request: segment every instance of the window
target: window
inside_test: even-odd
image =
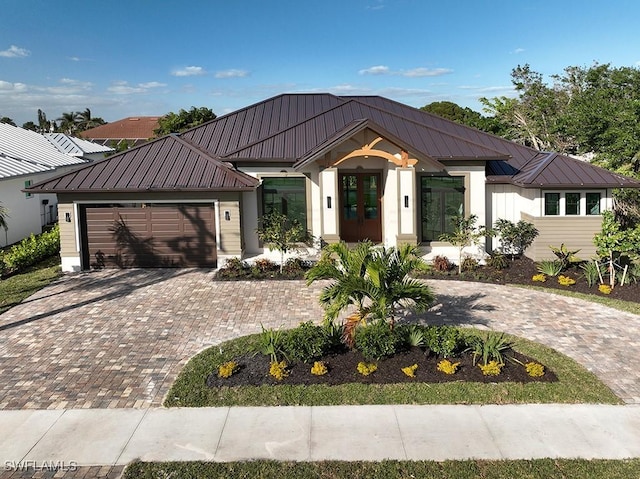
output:
[[[465,214],[464,207],[465,196],[464,177],[458,176],[423,176],[421,180],[421,241],[438,241],[441,235],[452,232],[454,227],[452,219]]]
[[[300,177],[287,178],[285,177],[267,177],[262,179],[263,191],[263,214],[266,215],[274,211],[280,212],[290,218],[299,221],[302,226],[306,228],[307,224],[306,190],[305,188],[306,178]]]
[[[26,180],[24,183],[24,187],[26,188],[30,187],[32,183],[31,180]],[[29,192],[25,192],[25,197],[27,198],[31,198],[32,196],[33,195]]]
[[[581,194],[572,192],[573,193],[566,193],[565,198],[565,206],[566,210],[565,211],[566,215],[580,215],[580,200]]]
[[[601,213],[600,208],[601,193],[586,193],[586,215],[598,215]]]
[[[560,215],[560,193],[545,193],[545,204],[544,208],[546,216],[555,215]]]

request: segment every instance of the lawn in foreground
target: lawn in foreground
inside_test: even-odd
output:
[[[0,314],[8,310],[22,301],[40,289],[46,286],[56,279],[61,276],[60,262],[60,258],[56,255],[28,268],[23,272],[4,279],[0,281]]]
[[[216,478],[241,478],[284,479],[303,478],[307,479],[368,478],[392,479],[399,478],[484,479],[568,479],[637,479],[640,475],[640,459],[622,460],[593,460],[540,459],[536,460],[484,461],[477,460],[436,462],[424,461],[339,462],[335,461],[317,462],[292,462],[258,461],[223,463],[183,462],[159,463],[135,463],[128,465],[122,478],[126,479],[143,478],[170,478],[174,479],[203,477]]]
[[[191,359],[182,371],[168,393],[164,403],[166,407],[270,406],[303,405],[308,406],[331,405],[386,404],[505,404],[528,403],[592,403],[621,404],[620,399],[594,375],[568,357],[550,348],[521,338],[508,336],[515,343],[514,349],[540,362],[555,372],[559,381],[552,383],[503,383],[485,384],[470,382],[428,383],[412,383],[373,385],[352,383],[334,386],[320,385],[273,385],[209,388],[205,383],[207,376],[218,369],[219,365],[245,354],[257,339],[258,334],[239,338],[205,350]]]

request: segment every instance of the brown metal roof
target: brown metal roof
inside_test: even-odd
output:
[[[169,135],[73,171],[39,183],[29,188],[30,191],[45,193],[84,192],[199,191],[238,191],[255,189],[259,183],[256,179],[234,169],[218,159],[214,158],[186,140],[173,135]]]
[[[115,156],[112,163],[99,162],[75,173],[58,179],[55,185],[46,182],[49,188],[94,191],[102,188],[130,190],[135,189],[238,189],[255,187],[256,181],[227,166],[222,162],[287,163],[300,167],[349,138],[354,131],[364,127],[369,127],[421,158],[438,163],[453,160],[478,161],[486,165],[487,181],[491,183],[509,183],[524,187],[640,187],[640,182],[562,155],[544,153],[439,117],[385,98],[374,96],[336,96],[328,94],[283,94],[223,116],[173,137],[164,138]]]

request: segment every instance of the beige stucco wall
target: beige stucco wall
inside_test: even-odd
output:
[[[559,247],[563,243],[571,250],[580,250],[577,256],[583,259],[588,259],[595,254],[596,250],[593,240],[595,234],[601,231],[602,216],[559,216],[549,217],[533,216],[523,212],[521,219],[531,223],[538,229],[539,234],[530,248],[525,251],[525,255],[536,261],[547,259],[556,259],[549,246]]]
[[[244,244],[241,232],[242,216],[242,201],[240,192],[223,192],[181,193],[169,193],[147,193],[143,195],[110,193],[86,194],[63,194],[58,196],[58,207],[61,236],[61,249],[62,269],[66,272],[77,271],[81,270],[81,250],[78,213],[80,204],[144,202],[173,203],[213,203],[216,211],[217,245],[217,254],[219,259],[232,256],[242,256]],[[67,212],[70,216],[71,222],[65,221]],[[228,211],[228,220],[225,218]]]

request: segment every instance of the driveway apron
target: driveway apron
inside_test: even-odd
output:
[[[160,406],[172,383],[188,359],[206,347],[246,334],[259,332],[262,324],[268,328],[291,327],[308,320],[319,321],[323,315],[317,299],[323,284],[317,283],[308,288],[303,281],[262,281],[216,282],[210,270],[188,269],[184,270],[109,270],[67,275],[0,316],[0,409],[141,408]],[[505,331],[548,345],[575,359],[597,375],[627,403],[640,403],[640,344],[633,335],[640,325],[640,316],[613,310],[597,304],[526,289],[476,283],[445,281],[427,281],[438,294],[438,300],[432,311],[414,318],[440,324],[468,325]]]

